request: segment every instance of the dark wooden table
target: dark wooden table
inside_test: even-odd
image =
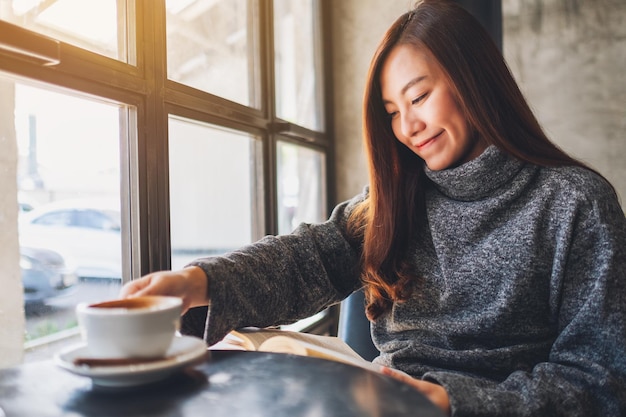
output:
[[[442,417],[442,413],[420,394],[409,386],[386,376],[340,363],[313,358],[270,353],[232,351],[209,351],[205,359],[160,381],[136,387],[106,388],[93,385],[89,378],[71,374],[55,365],[52,361],[37,362],[0,370],[0,417],[13,417],[106,416],[117,417],[152,416],[274,417],[318,416],[322,417],[343,416]]]

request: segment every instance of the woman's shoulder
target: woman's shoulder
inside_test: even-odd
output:
[[[545,167],[540,169],[542,181],[559,187],[561,190],[578,195],[592,197],[602,195],[609,195],[614,194],[614,190],[608,180],[599,174],[587,168],[576,166],[563,166],[559,167]]]
[[[599,174],[587,168],[576,166],[563,166],[559,167],[546,167],[540,168],[540,183],[542,187],[546,187],[561,196],[561,198],[572,202],[577,201],[582,203],[595,204],[601,202],[619,206],[619,202],[615,190],[606,178]]]

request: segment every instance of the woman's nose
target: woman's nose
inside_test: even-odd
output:
[[[424,129],[425,125],[424,123],[414,111],[408,111],[403,114],[401,118],[401,130],[402,134],[406,137],[412,137]]]

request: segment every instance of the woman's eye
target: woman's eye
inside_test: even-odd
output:
[[[398,113],[399,112],[396,111],[392,112],[388,112],[387,114],[390,119],[392,119],[396,117]]]
[[[418,97],[411,101],[412,104],[417,104],[423,100],[426,97],[427,93],[425,93]]]

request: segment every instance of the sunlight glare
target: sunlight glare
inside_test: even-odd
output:
[[[38,21],[43,24],[50,27],[56,27],[65,33],[71,34],[84,39],[84,38],[101,43],[109,43],[117,37],[117,27],[110,24],[117,21],[117,10],[115,1],[107,0],[60,0],[48,8],[38,16]]]

